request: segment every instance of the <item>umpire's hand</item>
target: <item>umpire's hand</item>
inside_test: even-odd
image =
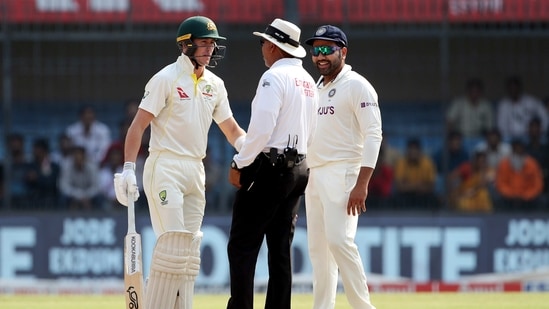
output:
[[[239,189],[240,189],[241,186],[240,181],[240,176],[241,172],[240,169],[238,169],[233,161],[231,164],[231,168],[229,170],[229,176],[228,174],[229,181],[232,185]]]

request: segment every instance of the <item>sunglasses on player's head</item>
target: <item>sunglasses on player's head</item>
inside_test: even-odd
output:
[[[311,52],[313,55],[314,56],[319,56],[319,54],[325,55],[330,55],[334,53],[335,51],[340,50],[343,48],[339,46],[317,46],[312,48],[311,47]]]

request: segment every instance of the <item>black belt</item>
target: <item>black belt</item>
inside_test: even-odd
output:
[[[299,165],[306,159],[306,155],[302,154],[298,154],[295,159],[295,161],[290,160],[285,154],[281,153],[277,153],[276,156],[270,154],[270,153],[266,152],[262,152],[258,157],[265,158],[263,159],[268,159],[272,166],[280,168],[292,168]]]

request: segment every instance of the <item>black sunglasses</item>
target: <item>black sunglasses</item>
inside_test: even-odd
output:
[[[321,54],[327,56],[325,55],[330,55],[334,53],[335,51],[340,50],[343,48],[339,46],[317,46],[312,48],[311,47],[311,52],[315,57],[320,55]]]
[[[259,40],[260,46],[263,46],[265,42],[265,39],[261,39]]]

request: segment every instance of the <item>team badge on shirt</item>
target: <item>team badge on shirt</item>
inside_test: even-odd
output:
[[[167,197],[167,191],[165,190],[163,190],[159,192],[159,197],[161,201],[162,206],[163,205],[167,205],[168,204]]]
[[[205,86],[202,91],[202,94],[206,96],[211,97],[213,96],[212,91],[212,86],[209,84]]]

